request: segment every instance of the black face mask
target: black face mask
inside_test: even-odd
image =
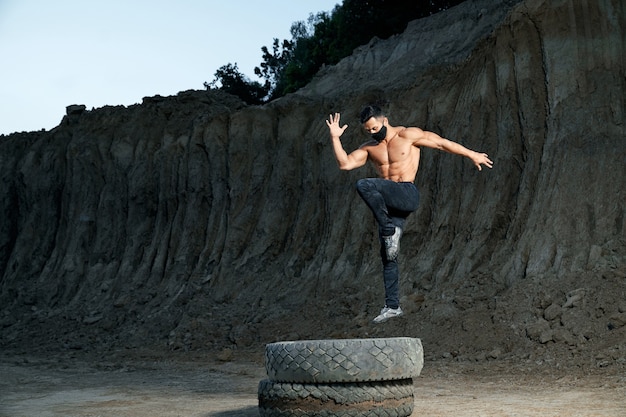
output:
[[[378,142],[380,142],[385,139],[387,131],[387,127],[383,125],[378,132],[373,133],[372,132],[371,137]]]

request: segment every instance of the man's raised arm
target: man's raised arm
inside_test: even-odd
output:
[[[344,149],[341,142],[340,137],[348,127],[346,123],[342,128],[339,124],[340,116],[339,112],[332,115],[330,115],[328,120],[326,120],[326,124],[328,125],[334,152],[337,163],[341,170],[351,170],[363,166],[367,161],[368,152],[362,149],[358,149],[349,154]]]

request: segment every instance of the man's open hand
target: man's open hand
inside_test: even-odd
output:
[[[344,132],[347,129],[348,125],[346,124],[340,127],[339,123],[340,119],[340,113],[335,113],[334,115],[330,115],[328,120],[326,120],[326,123],[329,128],[330,133],[331,137],[335,137],[339,138]]]
[[[493,162],[491,161],[486,153],[482,153],[474,152],[472,159],[475,165],[480,172],[482,169],[482,165],[486,165],[489,169],[493,167]]]

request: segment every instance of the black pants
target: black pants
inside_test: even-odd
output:
[[[381,246],[381,256],[383,264],[383,277],[385,289],[385,305],[390,308],[399,308],[399,271],[397,259],[391,260],[387,259],[382,237],[392,235],[397,227],[404,229],[406,218],[417,209],[419,202],[419,192],[416,186],[410,182],[398,182],[377,178],[360,179],[356,185],[357,191],[371,210],[375,217],[378,224],[379,239]]]

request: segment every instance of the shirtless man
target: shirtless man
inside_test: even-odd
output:
[[[374,319],[374,323],[381,323],[393,317],[402,316],[402,311],[399,304],[399,274],[397,258],[399,250],[399,245],[406,219],[410,213],[417,209],[419,201],[419,193],[414,183],[419,166],[421,146],[441,150],[469,158],[480,172],[482,165],[492,168],[493,163],[486,154],[473,151],[459,144],[443,138],[433,132],[425,131],[416,127],[391,126],[380,108],[376,106],[366,106],[361,113],[360,122],[372,138],[349,154],[344,150],[340,138],[348,126],[340,126],[340,114],[336,113],[327,120],[334,152],[340,170],[351,170],[364,166],[369,159],[377,170],[380,178],[368,178],[359,180],[356,185],[357,191],[371,210],[377,221],[383,267],[383,278],[385,290],[385,305],[380,314]]]

